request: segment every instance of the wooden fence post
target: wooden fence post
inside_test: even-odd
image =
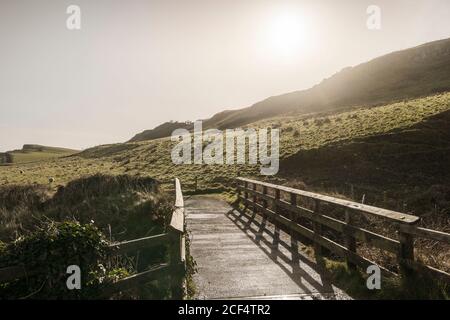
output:
[[[235,180],[236,186],[237,199],[238,203],[240,202],[241,194],[241,188],[240,190],[241,183],[240,183],[241,181],[237,179]]]
[[[183,265],[185,262],[183,258],[184,254],[184,235],[175,230],[171,230],[170,233],[171,240],[170,243],[170,263],[172,267],[171,276],[171,285],[172,299],[178,300],[182,300],[184,296],[184,271]]]
[[[411,270],[408,265],[408,261],[414,262],[414,239],[413,235],[403,232],[400,227],[398,232],[400,244],[400,249],[398,259],[400,270],[401,275],[406,277],[410,274]]]
[[[297,198],[296,194],[292,193],[290,193],[290,204],[294,207],[298,206],[297,205]],[[291,211],[289,211],[289,214],[290,220],[294,222],[295,216],[293,212]]]
[[[273,210],[275,214],[279,214],[278,206],[277,201],[281,200],[280,199],[280,190],[278,189],[274,189],[275,192],[274,197],[273,206],[272,210]],[[273,219],[268,218],[268,221],[270,221]]]
[[[290,203],[293,207],[297,207],[297,195],[293,193],[290,193]],[[290,210],[289,211],[289,219],[294,223],[296,223],[296,216],[294,212]],[[294,230],[291,227],[290,229],[290,233],[291,239],[293,239],[295,234]]]
[[[280,199],[280,191],[279,189],[275,189],[275,193],[274,197],[275,199],[273,203],[273,210],[276,214],[278,210],[277,209],[277,201],[281,200]]]
[[[322,226],[321,224],[317,222],[313,222],[313,230],[316,236],[318,236],[318,237],[322,235]],[[322,247],[318,242],[316,239],[314,242],[314,247],[316,258],[322,255]],[[316,215],[320,215],[320,201],[318,200],[314,200],[314,214]]]
[[[257,213],[257,197],[255,193],[253,193],[253,212]],[[253,183],[253,191],[256,191],[257,187],[256,183]]]
[[[266,209],[267,209],[268,205],[267,199],[264,198],[263,201],[263,208]],[[264,195],[267,195],[268,194],[268,190],[267,186],[263,186],[263,191],[262,191]]]
[[[346,229],[345,236],[345,241],[347,249],[352,252],[356,253],[356,239],[349,234],[347,230]],[[349,209],[345,209],[345,222],[349,227],[352,223],[352,220],[351,213]],[[358,268],[355,264],[351,262],[349,258],[347,256],[346,260],[347,266],[350,270],[355,270]]]
[[[245,203],[245,207],[249,206],[248,205],[248,201],[247,203],[248,197],[248,190],[247,192],[248,187],[248,183],[246,180],[244,183],[245,190],[244,195],[245,201],[246,199]]]

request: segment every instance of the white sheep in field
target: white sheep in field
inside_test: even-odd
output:
[[[52,177],[49,177],[49,182],[50,184],[54,182],[56,180]]]

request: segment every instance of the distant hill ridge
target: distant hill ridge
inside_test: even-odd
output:
[[[176,122],[170,121],[172,122],[166,122],[150,130],[146,130],[134,136],[129,142],[135,142],[140,141],[151,140],[166,137],[170,135],[176,129],[181,128],[189,130],[193,129],[193,124],[190,122]]]
[[[69,149],[67,148],[53,147],[34,144],[26,144],[20,149],[16,150],[8,151],[4,153],[0,153],[0,164],[5,164],[18,163],[38,161],[46,159],[51,158],[69,155],[79,152],[78,150]]]
[[[268,98],[249,107],[241,109],[223,111],[204,121],[203,125],[204,129],[213,128],[224,129],[242,126],[256,121],[290,113],[297,113],[302,114],[338,110],[344,107],[381,105],[396,101],[431,95],[435,93],[450,91],[450,39],[445,39],[428,43],[412,48],[391,53],[354,67],[348,67],[309,89],[285,94]],[[180,123],[172,122],[163,124],[152,130],[147,130],[133,137],[130,141],[144,141],[169,136],[174,129],[183,127]]]

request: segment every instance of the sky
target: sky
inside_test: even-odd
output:
[[[308,88],[348,66],[353,66],[381,55],[433,41],[450,37],[450,0],[290,0],[126,0],[0,0],[0,151],[16,149],[27,143],[82,149],[96,145],[126,141],[135,134],[170,120],[194,120],[207,118],[220,111],[245,107],[271,96]],[[66,12],[70,4],[80,7],[80,29],[67,29],[67,19],[74,17]],[[367,8],[371,5],[380,7],[380,29],[369,29]]]

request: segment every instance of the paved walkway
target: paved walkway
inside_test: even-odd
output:
[[[195,196],[185,198],[185,203],[187,218],[187,224],[191,239],[191,253],[197,263],[198,272],[194,277],[199,299],[231,299],[235,298],[256,299],[349,299],[347,295],[324,279],[317,271],[317,265],[302,251],[305,247],[294,239],[259,215],[245,214],[233,209],[224,201],[208,196]]]

